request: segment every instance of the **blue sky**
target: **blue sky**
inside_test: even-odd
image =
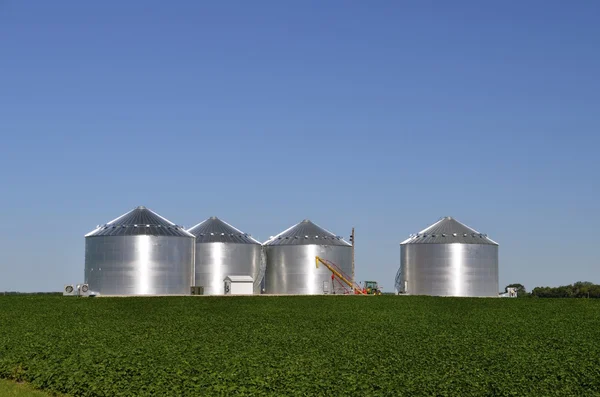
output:
[[[144,205],[179,224],[190,226],[214,214],[263,241],[306,217],[344,237],[356,226],[357,279],[376,279],[390,292],[399,262],[399,242],[444,216],[452,216],[500,242],[500,286],[519,281],[529,288],[587,280],[600,283],[597,242],[600,105],[600,2],[590,1],[425,2],[298,1],[146,2],[12,1],[0,1],[0,209],[0,290],[59,290],[65,283],[83,281],[84,234],[138,205]]]

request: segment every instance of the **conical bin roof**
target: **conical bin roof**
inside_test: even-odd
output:
[[[476,244],[499,245],[487,236],[465,225],[451,217],[444,217],[437,222],[416,234],[412,235],[400,244],[451,244],[455,243],[470,244]]]
[[[211,217],[188,229],[188,232],[194,235],[197,243],[205,243],[220,242],[227,243],[250,244],[262,244],[252,237],[222,220],[216,217]]]
[[[265,246],[286,245],[316,245],[345,246],[350,246],[352,245],[342,238],[306,219],[288,229],[273,237],[264,243]]]
[[[139,206],[112,221],[98,227],[84,237],[109,236],[130,236],[141,235],[194,237],[181,226],[175,224],[151,210],[143,206]]]

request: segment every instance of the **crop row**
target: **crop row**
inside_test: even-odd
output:
[[[386,395],[390,396],[447,395],[477,396],[482,395],[600,395],[600,302],[589,300],[470,299],[384,296],[376,297],[344,296],[298,297],[233,297],[109,298],[83,299],[49,296],[0,297],[0,377],[27,381],[39,388],[80,396],[180,395]]]

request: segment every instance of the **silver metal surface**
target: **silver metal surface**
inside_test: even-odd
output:
[[[348,246],[352,246],[342,238],[319,226],[308,220],[303,220],[303,221],[293,226],[268,240],[264,244],[265,246],[288,245],[311,245]]]
[[[101,236],[124,236],[143,235],[166,236],[176,236],[187,237],[192,236],[181,227],[164,218],[155,212],[143,206],[139,206],[115,219],[103,225],[100,225],[95,229],[84,237]]]
[[[203,221],[189,229],[187,231],[195,236],[197,243],[204,243],[221,242],[232,243],[261,244],[259,241],[253,238],[249,234],[245,233],[222,220],[216,217],[212,217]]]
[[[224,295],[223,284],[224,278],[231,275],[238,276],[251,276],[256,281],[260,276],[262,246],[255,244],[224,243],[217,242],[213,243],[196,243],[195,264],[195,286],[204,286],[204,295]],[[260,293],[260,281],[255,282],[254,293],[256,294]]]
[[[153,295],[176,294],[190,294],[190,287],[193,283],[194,245],[194,237],[157,236],[143,235],[141,236],[109,236],[87,237],[85,251],[85,280],[90,289],[103,295]]]
[[[76,289],[76,286],[72,284],[67,284],[69,285],[65,285],[63,289],[63,296],[76,296],[78,292]]]
[[[352,249],[350,245],[344,246],[336,245],[332,246],[311,244],[313,245],[274,245],[265,247],[267,262],[265,278],[265,288],[267,294],[304,294],[308,295],[325,294],[324,285],[328,286],[329,292],[331,292],[331,272],[324,266],[316,267],[315,258],[318,256],[328,260],[339,266],[348,276],[352,272]],[[343,293],[344,289],[336,283],[333,291],[337,294]]]
[[[306,294],[343,293],[344,289],[336,282],[334,289],[331,284],[331,272],[324,266],[316,267],[315,258],[319,256],[332,262],[341,268],[344,273],[351,277],[352,267],[352,246],[340,237],[308,220],[304,220],[273,237],[264,243],[264,247],[267,260],[264,287],[267,294]]]
[[[89,289],[102,295],[143,295],[188,294],[193,283],[193,274],[195,239],[193,235],[156,213],[144,207],[140,206],[88,233],[85,240],[85,282],[89,285]]]
[[[259,294],[263,292],[264,288],[264,280],[266,272],[266,256],[264,247],[261,247],[261,254],[259,271],[257,276],[254,280],[254,293]]]
[[[403,282],[401,268],[399,268],[396,274],[395,279],[395,283],[394,285],[396,294],[403,292],[406,288],[403,286],[402,285]]]
[[[466,244],[407,244],[401,246],[401,278],[400,287],[406,285],[407,289],[406,293],[412,295],[457,296],[468,297],[493,297],[498,296],[498,246],[492,245]]]
[[[412,235],[400,244],[452,244],[456,243],[475,244],[485,244],[498,245],[495,241],[491,240],[486,234],[483,234],[463,224],[451,217],[444,217],[432,225],[418,233]]]
[[[223,281],[226,276],[251,276],[254,280],[254,294],[260,294],[260,285],[264,275],[264,265],[261,260],[262,250],[260,242],[235,227],[216,217],[211,217],[196,225],[188,230],[196,239],[195,270],[195,285],[204,287],[204,295],[224,295]]]
[[[444,218],[435,224],[419,233],[420,237],[412,237],[401,243],[401,254],[400,276],[396,283],[396,287],[399,291],[412,295],[457,296],[468,297],[498,297],[498,247],[497,243],[476,231],[451,218]],[[462,241],[454,243],[454,239]]]

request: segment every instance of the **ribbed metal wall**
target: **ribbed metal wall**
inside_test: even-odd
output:
[[[396,280],[396,288],[401,292],[412,295],[454,296],[461,297],[498,297],[498,270],[499,266],[498,253],[498,244],[485,235],[474,230],[449,217],[446,217],[403,242],[400,249],[401,263],[399,275]]]
[[[458,243],[454,244],[409,244],[401,245],[401,271],[400,286],[401,290],[406,288],[405,292],[411,295],[453,296],[464,297],[493,297],[498,296],[498,246],[493,245],[465,244]]]
[[[89,284],[89,289],[102,295],[145,295],[190,294],[190,288],[193,284],[194,272],[195,237],[180,226],[174,224],[146,207],[140,206],[106,224],[101,225],[85,236],[85,268],[84,272],[85,282]]]
[[[259,294],[264,272],[265,264],[263,260],[261,243],[252,237],[217,217],[210,217],[189,229],[188,232],[196,237],[195,276],[195,285],[204,287],[204,295],[224,295],[224,279],[228,276],[251,276],[254,281],[254,293]]]
[[[102,295],[153,295],[176,294],[189,294],[193,279],[194,247],[194,237],[189,237],[138,235],[140,236],[101,236],[87,237],[85,243],[85,281],[89,284],[90,290],[98,292]]]
[[[328,284],[329,293],[333,293],[331,283],[331,272],[323,265],[316,267],[315,258],[318,256],[328,260],[339,266],[347,275],[351,275],[352,267],[352,254],[351,247],[343,246],[301,245],[279,245],[266,247],[267,263],[265,282],[266,294],[301,294],[312,295],[324,293],[324,283]],[[345,291],[336,283],[335,293],[341,294]]]
[[[328,294],[334,293],[341,294],[345,290],[337,282],[332,285],[331,273],[323,264],[317,268],[315,260],[317,256],[334,263],[350,278],[352,271],[352,248],[350,244],[340,237],[306,219],[273,237],[264,244],[267,265],[265,276],[265,289],[267,294],[301,294],[312,295],[325,293],[324,284],[328,285]]]
[[[222,243],[217,242],[213,243],[196,243],[195,276],[195,286],[204,286],[204,295],[224,295],[224,278],[231,275],[245,275],[252,276],[254,280],[258,280],[261,263],[261,245],[255,244]],[[260,291],[260,281],[255,282],[254,293],[259,295]]]

